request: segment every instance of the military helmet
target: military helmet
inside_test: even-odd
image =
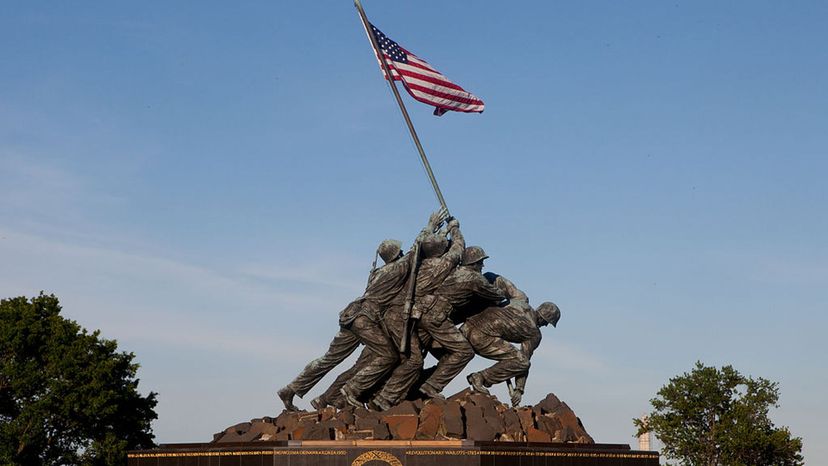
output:
[[[537,307],[536,311],[540,314],[543,319],[555,327],[560,318],[561,312],[557,305],[551,302],[544,302]]]
[[[385,263],[388,263],[398,258],[402,250],[402,244],[399,240],[387,239],[380,243],[377,250],[377,254],[382,258]]]
[[[423,257],[429,258],[430,257],[436,257],[442,255],[448,249],[448,240],[443,236],[435,234],[428,234],[422,241],[420,246],[422,251]]]
[[[470,265],[476,263],[485,259],[490,258],[481,247],[477,246],[470,246],[465,248],[463,252],[462,259],[462,265]]]

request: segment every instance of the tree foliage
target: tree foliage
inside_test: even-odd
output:
[[[150,423],[155,417],[156,393],[142,396],[137,390],[138,381],[135,377],[138,365],[132,362],[134,354],[117,351],[117,342],[99,337],[99,331],[89,333],[75,322],[60,316],[61,307],[56,296],[42,294],[32,299],[22,297],[0,300],[0,464],[48,465],[67,464],[99,465],[126,464],[125,450],[154,446]]]
[[[638,429],[637,436],[650,431],[664,444],[663,454],[683,465],[704,466],[761,466],[765,465],[794,466],[804,464],[801,454],[802,438],[794,438],[786,427],[776,428],[768,416],[771,407],[778,407],[779,392],[777,383],[761,378],[745,377],[729,365],[721,368],[707,367],[698,361],[692,371],[671,379],[651,401],[654,410],[643,420],[633,419]]]

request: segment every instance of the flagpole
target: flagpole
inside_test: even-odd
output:
[[[361,4],[360,0],[353,0],[357,9],[363,26],[370,42],[380,62],[398,105],[408,127],[411,136],[419,153],[422,162],[434,191],[442,208],[448,213],[448,209],[444,198],[437,182],[426,155],[397,87],[381,49],[370,29],[368,20]]]

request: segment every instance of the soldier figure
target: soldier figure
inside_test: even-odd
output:
[[[466,320],[461,330],[472,346],[476,354],[499,362],[479,372],[470,374],[467,379],[475,390],[489,394],[487,387],[515,378],[515,387],[509,390],[513,406],[518,406],[525,388],[531,357],[541,340],[539,328],[549,324],[556,325],[560,317],[560,310],[554,303],[546,302],[542,304],[535,310],[529,305],[525,294],[504,277],[495,274],[487,273],[486,278],[497,286],[507,294],[509,301],[506,305],[490,307]],[[511,343],[520,344],[520,350],[516,349]]]
[[[409,331],[408,323],[409,317],[416,319],[421,317],[423,306],[422,302],[430,298],[429,293],[436,289],[457,266],[461,259],[465,246],[465,242],[457,220],[452,217],[447,224],[447,233],[451,238],[451,245],[444,234],[430,234],[420,239],[420,252],[422,259],[416,277],[414,303],[411,316],[405,315],[404,305],[391,307],[386,315],[385,323],[390,335],[398,344],[403,338],[403,333]],[[423,367],[423,354],[416,330],[409,341],[409,351],[403,356],[402,363],[393,371],[391,376],[369,404],[372,408],[383,410],[398,403],[418,379]],[[467,350],[470,354],[469,359],[473,356],[473,352],[466,341],[464,346],[452,345],[449,341],[449,346],[465,359]],[[465,361],[458,371],[465,365]],[[462,335],[457,334],[462,340]]]
[[[466,254],[467,249],[464,249],[460,267],[456,268],[440,285],[438,289],[434,291],[431,305],[427,295],[424,300],[426,309],[419,323],[421,329],[435,341],[441,345],[446,354],[440,358],[434,372],[420,387],[420,392],[432,398],[443,398],[440,392],[465,366],[474,357],[474,351],[469,342],[456,327],[452,318],[455,311],[466,308],[472,303],[484,303],[484,305],[496,305],[505,299],[505,295],[486,280],[482,273],[484,259],[489,256],[477,257]]]
[[[419,335],[427,344],[433,341],[440,345],[443,352],[434,371],[419,388],[420,393],[430,398],[444,399],[440,393],[451,380],[458,375],[474,355],[473,348],[457,328],[451,318],[454,312],[475,300],[484,302],[489,305],[498,303],[504,299],[504,295],[486,280],[480,272],[482,268],[482,259],[473,264],[463,260],[464,241],[456,219],[452,225],[452,245],[448,252],[440,256],[435,256],[445,249],[446,245],[435,241],[427,247],[423,243],[423,249],[428,258],[424,259],[418,274],[414,313],[421,315],[418,325]],[[393,387],[393,377],[378,395],[395,404],[407,392],[410,387]],[[450,264],[456,264],[462,261],[461,266],[454,269]],[[393,393],[389,393],[389,388],[394,388]]]
[[[373,386],[394,367],[398,360],[397,350],[382,328],[380,323],[385,310],[401,293],[405,286],[414,258],[411,252],[403,255],[398,241],[386,240],[380,244],[377,253],[385,263],[382,267],[372,270],[365,293],[346,307],[339,315],[340,329],[331,342],[328,350],[322,357],[310,362],[294,380],[276,392],[287,410],[298,410],[292,400],[295,395],[302,397],[331,370],[347,358],[362,343],[371,354],[360,358],[363,364],[341,389],[349,403]],[[445,214],[441,211],[431,215],[428,224],[420,236],[437,230]],[[321,400],[313,400],[320,404]]]

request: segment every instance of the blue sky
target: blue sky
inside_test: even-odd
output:
[[[533,402],[551,391],[571,405],[598,442],[634,444],[631,419],[644,413],[658,388],[700,360],[780,382],[782,398],[773,418],[803,438],[809,464],[828,463],[825,396],[828,289],[828,48],[828,5],[823,2],[520,2],[420,2],[366,2],[368,17],[388,35],[488,103],[485,114],[432,117],[429,108],[404,96],[450,208],[460,221],[469,243],[482,245],[491,257],[486,267],[512,279],[536,303],[553,299],[564,313],[557,329],[548,328],[534,363],[525,400]],[[351,1],[334,2],[185,2],[8,4],[0,18],[0,288],[1,296],[33,295],[42,290],[59,295],[66,315],[116,340],[141,363],[141,388],[160,392],[156,436],[160,442],[206,441],[229,424],[278,412],[274,391],[323,350],[336,329],[336,313],[361,292],[377,242],[390,236],[409,243],[437,204],[387,87],[383,83]],[[462,376],[447,391],[463,389]]]

